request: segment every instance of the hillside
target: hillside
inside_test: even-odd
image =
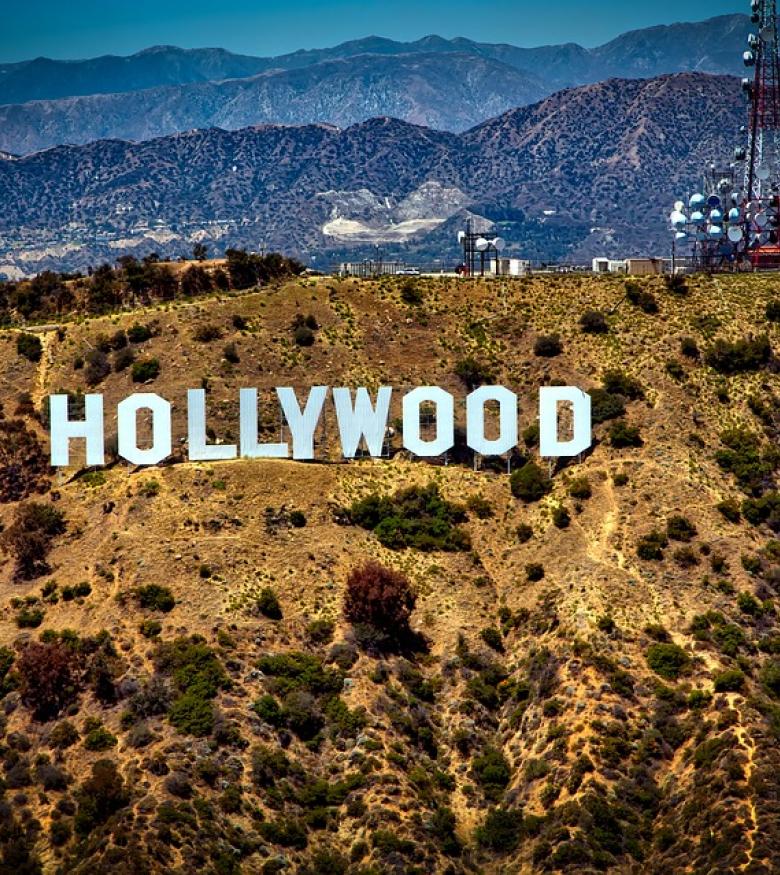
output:
[[[322,263],[364,247],[382,245],[386,254],[455,266],[458,256],[454,227],[444,243],[436,236],[448,221],[461,228],[466,211],[489,220],[510,243],[510,253],[539,260],[589,260],[594,254],[656,255],[668,252],[668,206],[699,183],[704,165],[732,152],[746,107],[736,79],[687,73],[647,80],[614,80],[560,92],[530,107],[513,110],[458,136],[379,117],[342,130],[322,125],[291,127],[269,125],[232,132],[210,129],[135,144],[108,139],[79,147],[60,147],[12,161],[0,161],[0,272],[11,276],[43,269],[84,268],[116,257],[117,251],[133,249],[141,256],[153,250],[170,257],[188,253],[197,239],[215,248],[264,245]]]
[[[373,36],[326,49],[300,51],[274,58],[251,58],[216,49],[183,50],[162,45],[125,58],[108,56],[82,61],[58,61],[42,58],[20,64],[0,65],[0,149],[15,153],[30,152],[66,143],[79,144],[102,138],[143,140],[192,129],[215,126],[230,129],[265,123],[327,123],[345,126],[376,116],[394,116],[412,123],[458,132],[513,107],[529,104],[561,89],[614,78],[649,78],[682,71],[742,75],[741,56],[750,26],[747,15],[731,15],[695,22],[632,31],[590,51],[574,44],[528,48],[430,36],[407,44]]]
[[[173,301],[149,310],[74,318],[33,329],[42,347],[12,327],[0,334],[0,477],[4,556],[0,570],[4,796],[0,851],[4,871],[63,873],[305,873],[309,875],[563,873],[775,872],[780,852],[780,632],[776,607],[780,553],[776,483],[780,426],[780,302],[771,276],[695,277],[673,291],[659,278],[628,285],[617,278],[531,278],[506,282],[297,280],[238,295]],[[518,392],[524,438],[511,467],[533,473],[535,402],[540,386],[566,382],[593,392],[599,420],[592,452],[555,471],[534,495],[507,477],[505,459],[477,465],[463,448],[443,467],[409,459],[394,436],[390,459],[341,463],[332,412],[318,441],[320,464],[280,461],[189,462],[177,451],[171,465],[140,471],[118,462],[101,471],[70,470],[50,476],[38,464],[45,437],[38,415],[47,393],[85,389],[87,373],[107,400],[109,447],[115,404],[132,391],[155,391],[173,403],[174,439],[185,433],[185,388],[206,387],[214,438],[236,439],[239,387],[260,387],[262,436],[279,440],[268,392],[276,386],[392,386],[441,385],[462,401],[469,384],[492,380]],[[407,577],[416,600],[406,630],[402,612],[387,627],[346,618],[347,579],[370,559]],[[127,348],[136,362],[158,361],[146,385],[132,383]]]
[[[362,55],[282,72],[275,70],[250,78],[139,90],[127,93],[89,96],[0,107],[0,146],[14,152],[30,153],[64,143],[81,144],[104,138],[146,140],[196,128],[217,127],[230,130],[266,123],[301,125],[326,122],[345,127],[378,115],[389,115],[434,128],[464,130],[515,106],[533,103],[548,92],[537,79],[503,63],[462,53],[381,56]]]

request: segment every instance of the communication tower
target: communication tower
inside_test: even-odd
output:
[[[751,0],[751,21],[755,29],[748,37],[748,45],[743,55],[744,66],[753,73],[742,79],[742,89],[748,100],[748,123],[740,130],[746,141],[734,150],[733,161],[724,168],[712,163],[703,174],[702,190],[694,193],[687,202],[677,201],[669,218],[674,232],[674,256],[680,254],[695,269],[719,270],[780,268],[780,60],[776,0]]]
[[[488,238],[483,234],[474,230],[469,218],[465,231],[458,232],[458,242],[463,246],[463,262],[461,270],[465,276],[484,276],[487,268],[489,273],[499,275],[499,259],[501,251],[505,248],[505,241],[502,237]]]

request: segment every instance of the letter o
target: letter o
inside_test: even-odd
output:
[[[482,386],[467,397],[467,443],[472,450],[484,456],[500,456],[512,450],[518,443],[518,404],[516,395],[504,387]],[[488,440],[485,436],[485,404],[489,401],[496,401],[499,405],[500,436],[494,440]]]
[[[437,387],[420,387],[403,396],[403,431],[404,447],[415,455],[423,457],[434,457],[444,454],[454,446],[454,400],[451,394]],[[420,436],[420,408],[423,402],[432,402],[436,407],[436,439],[429,441],[422,440]]]
[[[117,409],[118,435],[118,454],[134,465],[156,465],[172,453],[171,424],[171,404],[155,393],[136,393],[121,401]],[[147,408],[152,414],[152,447],[142,450],[137,447],[137,412]]]

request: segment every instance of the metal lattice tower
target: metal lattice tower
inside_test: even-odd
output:
[[[749,36],[747,49],[743,54],[744,66],[754,73],[742,79],[742,88],[748,100],[748,123],[741,128],[744,143],[735,149],[732,162],[728,165],[712,163],[703,176],[702,189],[691,195],[687,202],[677,201],[669,219],[675,235],[673,246],[673,269],[677,269],[677,252],[683,253],[680,260],[685,268],[696,270],[731,270],[780,269],[780,52],[776,0],[750,0],[753,31]]]
[[[748,143],[745,183],[746,201],[759,201],[777,189],[778,177],[780,130],[780,55],[779,51],[776,0],[752,0],[752,23],[757,26],[757,33],[752,33],[749,38],[749,48],[743,56],[746,67],[755,66],[754,78],[743,80],[743,88],[748,95],[750,103],[749,110]]]

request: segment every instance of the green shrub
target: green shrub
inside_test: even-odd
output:
[[[257,599],[256,605],[261,614],[272,620],[281,620],[283,615],[278,598],[274,590],[269,587],[264,587]]]
[[[761,671],[760,678],[762,685],[769,695],[780,700],[780,660],[773,659],[767,661]]]
[[[713,679],[713,684],[715,692],[721,693],[726,692],[738,692],[742,690],[746,681],[744,673],[738,669],[732,669],[716,674]]]
[[[348,509],[348,516],[353,523],[373,532],[384,546],[396,550],[411,548],[427,552],[438,550],[445,551],[468,551],[472,546],[467,532],[458,526],[466,520],[465,508],[444,500],[435,484],[431,484],[426,487],[412,487],[398,492],[390,498],[373,494],[356,502]]]
[[[767,364],[771,356],[772,351],[768,337],[764,335],[756,338],[748,338],[733,342],[722,339],[718,339],[712,347],[705,353],[705,360],[707,364],[720,374],[731,375],[759,370]]]
[[[592,498],[592,488],[588,479],[584,476],[574,479],[569,486],[569,495],[576,500],[586,500]]]
[[[150,358],[137,361],[133,363],[131,374],[133,382],[138,383],[144,383],[156,379],[160,372],[160,366],[159,361],[155,358]]]
[[[127,332],[127,336],[130,343],[137,344],[145,342],[151,339],[152,335],[152,330],[148,327],[135,323]]]
[[[580,325],[584,333],[591,334],[603,334],[608,333],[609,328],[605,315],[600,311],[591,309],[584,312],[580,318]]]
[[[689,337],[685,337],[681,339],[680,348],[681,354],[687,358],[698,360],[700,357],[700,351],[697,343],[694,338]]]
[[[159,620],[152,619],[148,619],[141,622],[139,629],[140,633],[145,637],[150,639],[159,635],[162,630],[162,625]]]
[[[295,528],[302,528],[306,526],[307,522],[306,517],[303,512],[299,510],[295,510],[290,513],[289,517],[289,521],[291,525]]]
[[[615,422],[611,427],[609,433],[609,438],[611,446],[618,449],[625,448],[641,447],[643,444],[639,428],[635,426],[629,425],[626,421],[621,419]]]
[[[176,603],[175,599],[170,589],[164,585],[156,584],[149,584],[138,588],[136,591],[136,597],[141,607],[145,609],[160,611],[164,613],[169,613],[175,607]]]
[[[648,664],[655,673],[668,680],[675,680],[690,667],[690,658],[682,648],[672,643],[655,643],[649,647],[646,656]]]
[[[171,642],[159,644],[154,658],[159,671],[164,674],[170,674],[179,696],[170,708],[169,719],[179,732],[200,737],[207,735],[212,731],[214,723],[214,713],[212,702],[220,689],[227,688],[229,682],[222,666],[216,655],[198,635],[187,638],[178,638]]]
[[[526,577],[529,582],[537,582],[542,580],[545,575],[544,566],[538,563],[531,563],[526,566]]]
[[[494,627],[490,627],[483,629],[480,633],[480,637],[489,647],[498,652],[503,652],[504,650],[503,638],[499,630]]]
[[[511,771],[505,756],[496,748],[488,745],[480,755],[474,758],[470,774],[472,778],[482,789],[486,798],[495,801],[502,796],[511,779]]]
[[[591,399],[591,410],[592,420],[594,424],[600,424],[624,416],[626,409],[624,398],[618,394],[612,394],[602,388],[596,388],[589,392]]]
[[[534,354],[539,357],[551,358],[562,354],[563,346],[560,337],[556,334],[545,336],[539,336],[536,340],[534,346]]]
[[[545,472],[534,462],[529,462],[511,474],[510,481],[510,487],[513,495],[526,503],[530,503],[538,501],[552,491],[553,485],[551,480]]]
[[[34,363],[39,362],[42,356],[42,343],[40,339],[37,335],[26,333],[19,333],[17,336],[16,347],[18,355],[23,357]]]
[[[566,529],[570,526],[571,520],[569,511],[563,506],[558,506],[553,510],[552,517],[554,525],[559,529]]]
[[[480,496],[476,495],[472,495],[467,499],[466,504],[468,510],[481,520],[486,520],[494,517],[494,511],[492,505],[487,500]]]
[[[423,302],[423,296],[422,292],[417,285],[412,279],[408,279],[401,285],[400,295],[402,302],[410,306],[420,306]]]
[[[475,836],[478,844],[483,848],[499,853],[508,853],[514,851],[519,845],[523,829],[523,816],[521,811],[512,809],[500,808],[494,808],[489,811],[483,824],[476,829]]]
[[[741,512],[739,503],[734,498],[723,500],[716,505],[717,509],[727,521],[734,523],[739,523],[741,519]]]
[[[206,343],[212,342],[221,338],[223,335],[222,329],[218,326],[213,324],[205,324],[197,327],[193,333],[193,339],[199,342]]]
[[[469,356],[456,362],[454,370],[455,374],[463,381],[469,391],[473,391],[483,385],[491,385],[496,381],[496,376],[492,368],[487,363],[479,361],[473,357]]]
[[[85,749],[92,751],[105,751],[117,745],[118,741],[117,737],[110,732],[99,720],[96,725],[89,724],[89,728],[85,727],[86,734],[84,735],[83,742]]]
[[[697,530],[694,524],[684,517],[680,515],[676,515],[669,518],[667,522],[667,535],[669,539],[688,543],[697,535]]]
[[[639,540],[637,547],[637,553],[640,559],[651,561],[657,561],[662,560],[664,555],[663,551],[668,546],[668,539],[662,532],[654,531]]]
[[[618,395],[630,400],[640,400],[644,398],[644,391],[639,381],[622,371],[617,369],[612,369],[605,372],[602,382],[604,391],[611,395]]]
[[[297,326],[294,330],[294,340],[297,346],[302,347],[310,347],[314,345],[315,341],[315,333],[308,327],[302,324]]]

